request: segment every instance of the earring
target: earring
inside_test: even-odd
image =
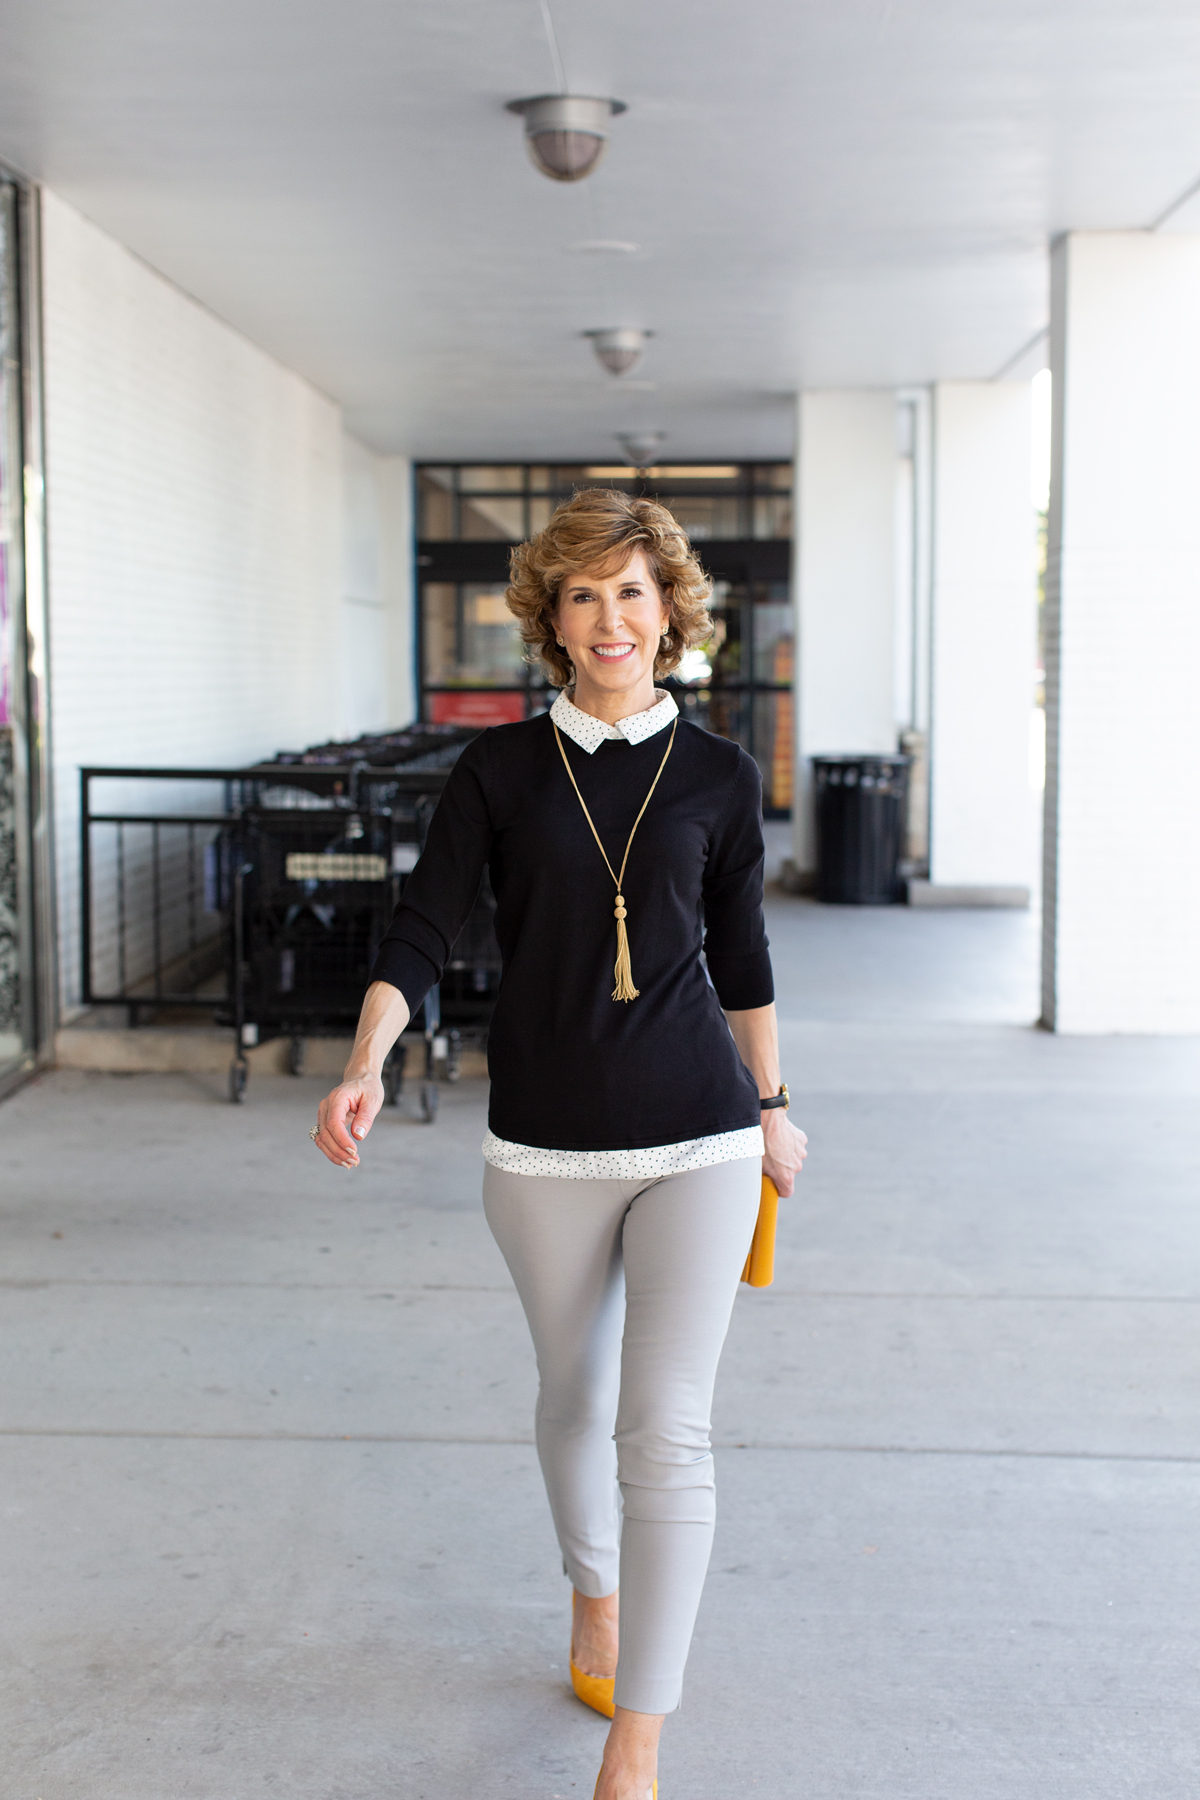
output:
[[[565,647],[565,640],[561,636],[557,638],[557,642],[560,647]]]

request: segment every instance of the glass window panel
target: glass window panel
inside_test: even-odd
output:
[[[773,811],[789,810],[792,804],[794,723],[793,694],[787,692],[754,695],[754,754],[762,775],[764,808]]]
[[[574,471],[573,485],[613,488],[623,491],[631,491],[638,486],[640,479],[638,472],[623,465],[594,465]],[[565,475],[568,471],[560,470],[560,475]]]
[[[547,498],[532,498],[529,503],[529,531],[531,535],[544,529],[548,525],[556,504],[555,499]]]
[[[721,492],[737,492],[744,484],[742,469],[737,465],[659,465],[648,471],[650,479],[673,491],[689,488],[694,482],[704,493]]]
[[[753,536],[757,539],[774,539],[791,537],[792,507],[790,498],[773,496],[769,497],[756,497],[753,502]]]
[[[30,937],[24,899],[25,835],[20,829],[16,784],[24,774],[26,738],[13,698],[23,651],[16,613],[23,597],[19,565],[13,563],[22,525],[20,436],[21,352],[17,294],[16,190],[9,182],[0,183],[0,1068],[16,1063],[25,1051],[29,1016]]]
[[[714,621],[714,633],[704,651],[712,669],[712,684],[718,687],[740,682],[746,673],[743,663],[743,625],[746,591],[743,585],[720,581],[715,583],[709,609]]]
[[[713,658],[715,642],[715,635],[708,643],[685,651],[678,666],[674,672],[674,679],[692,688],[709,687],[713,680]]]
[[[520,542],[525,536],[525,501],[521,498],[510,499],[473,496],[469,501],[465,496],[460,498],[460,535],[462,539],[472,541],[499,541]]]
[[[524,469],[522,465],[489,465],[464,467],[459,468],[459,492],[521,492],[524,488]]]
[[[754,473],[755,486],[759,489],[772,489],[779,492],[791,492],[793,485],[793,466],[790,462],[778,464],[760,464],[755,466]]]
[[[741,508],[739,499],[734,495],[726,497],[698,497],[663,494],[663,503],[668,505],[680,525],[694,540],[723,539],[735,539],[741,536]]]
[[[454,539],[454,504],[452,494],[453,471],[441,469],[436,470],[422,469],[418,479],[419,511],[418,535],[422,540],[447,541]]]
[[[735,691],[722,691],[715,689],[701,689],[694,692],[686,692],[680,696],[681,710],[684,716],[718,735],[740,744],[745,748],[749,748],[749,696]]]
[[[533,492],[545,492],[551,487],[551,469],[546,466],[532,466],[528,472],[529,478],[528,482],[529,490]]]
[[[489,584],[429,583],[423,586],[423,609],[425,660],[424,680],[429,684],[524,685],[523,649],[514,619],[505,602],[503,589]]]
[[[455,606],[457,591],[456,584],[427,582],[422,587],[423,655],[425,681],[439,682],[450,679],[456,667],[455,632],[456,628]]]
[[[753,623],[754,653],[754,679],[766,683],[790,683],[793,677],[794,621],[787,583],[770,583],[756,593]]]

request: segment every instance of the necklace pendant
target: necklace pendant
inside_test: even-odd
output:
[[[624,919],[627,915],[627,911],[622,894],[618,894],[616,898],[616,902],[614,910],[614,916],[619,920]]]

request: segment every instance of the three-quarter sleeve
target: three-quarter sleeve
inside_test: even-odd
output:
[[[770,1004],[774,998],[773,978],[762,910],[764,857],[761,809],[761,778],[755,762],[745,753],[740,754],[728,802],[713,835],[703,885],[705,925],[704,950],[710,977],[723,1010],[747,1010]]]
[[[455,764],[429,826],[424,850],[408,880],[372,966],[370,980],[387,982],[401,991],[412,1015],[440,976],[477,897],[493,836],[482,776],[486,752],[482,736],[469,745]]]

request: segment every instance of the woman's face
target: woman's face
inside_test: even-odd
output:
[[[577,685],[593,686],[608,694],[623,694],[647,683],[652,690],[654,662],[670,616],[668,606],[643,554],[639,549],[619,573],[606,575],[584,570],[565,577],[554,616],[557,632],[576,670]]]

